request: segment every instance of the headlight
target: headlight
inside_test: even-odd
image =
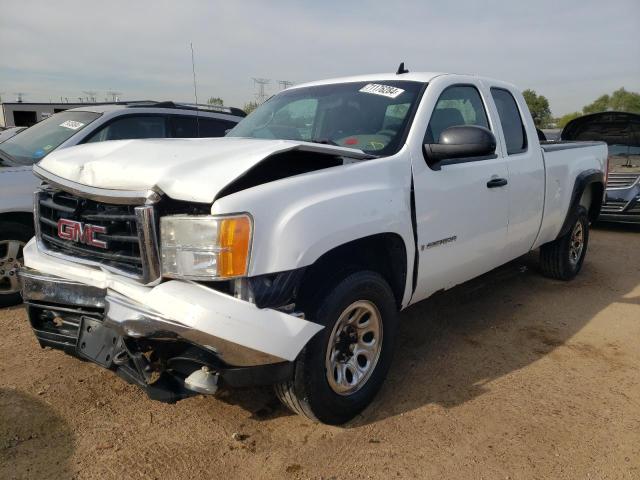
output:
[[[162,268],[164,276],[193,279],[223,279],[242,276],[247,274],[252,234],[252,219],[247,215],[223,216],[208,216],[176,215],[163,217],[160,221]]]

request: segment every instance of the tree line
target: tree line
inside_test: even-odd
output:
[[[593,113],[608,111],[618,111],[636,113],[640,114],[640,93],[627,91],[624,87],[622,87],[610,94],[606,94],[599,97],[591,103],[583,107],[581,111],[572,112],[559,117],[554,118],[549,105],[548,99],[542,95],[538,95],[534,90],[530,89],[523,91],[523,95],[532,115],[536,127],[541,128],[549,128],[551,127],[562,128],[570,121],[581,116]]]

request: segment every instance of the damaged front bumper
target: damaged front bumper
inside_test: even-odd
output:
[[[275,383],[287,380],[292,373],[292,362],[304,346],[323,326],[273,309],[259,309],[254,305],[193,282],[170,281],[154,286],[144,286],[102,270],[51,257],[39,251],[32,240],[24,249],[25,266],[20,272],[24,299],[32,328],[41,345],[56,348],[114,370],[129,381],[140,385],[154,398],[171,401],[190,395],[188,377],[201,369],[214,374],[217,381],[234,387]]]

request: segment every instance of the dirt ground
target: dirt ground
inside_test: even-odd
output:
[[[0,478],[159,479],[190,478],[307,478],[318,479],[397,478],[516,479],[523,478],[614,479],[640,479],[640,228],[601,226],[593,231],[585,268],[575,281],[566,283],[544,279],[537,273],[535,254],[402,312],[401,336],[388,380],[373,405],[347,426],[340,428],[313,424],[281,408],[269,389],[236,391],[217,398],[199,396],[171,405],[149,401],[141,391],[101,368],[53,350],[38,348],[21,306],[0,312]]]

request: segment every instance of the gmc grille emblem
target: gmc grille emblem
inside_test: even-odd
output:
[[[95,238],[95,234],[107,234],[107,229],[103,226],[91,225],[67,219],[59,219],[57,223],[57,234],[59,238],[79,243],[104,249],[108,247],[107,242]]]

